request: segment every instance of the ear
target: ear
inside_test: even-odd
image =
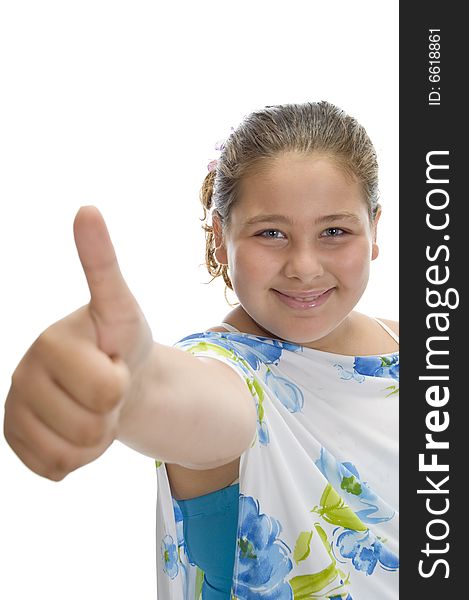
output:
[[[377,227],[382,211],[379,205],[372,226],[372,249],[371,260],[375,260],[379,254],[379,247],[377,243]]]
[[[219,264],[228,265],[227,253],[226,248],[224,243],[222,225],[220,217],[218,213],[215,210],[212,214],[212,225],[214,234],[215,242],[215,251],[214,255]]]

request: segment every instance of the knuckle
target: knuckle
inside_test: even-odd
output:
[[[11,449],[21,458],[21,449],[18,444],[15,434],[14,427],[12,429],[11,423],[5,418],[3,432],[5,440]]]
[[[55,481],[61,481],[68,473],[66,462],[63,458],[59,458],[48,456],[41,451],[41,447],[36,445],[32,447],[25,446],[23,442],[19,442],[14,434],[8,431],[7,442],[18,457],[23,463],[27,467],[39,476]]]
[[[40,334],[32,345],[31,347],[31,351],[40,356],[52,352],[56,352],[57,348],[59,342],[57,334],[54,326],[50,326]]]
[[[72,460],[70,456],[65,454],[61,455],[57,455],[54,458],[49,460],[44,469],[43,476],[54,481],[60,481],[64,479],[68,474],[77,468],[76,462]]]
[[[37,474],[52,481],[57,482],[62,481],[68,473],[62,473],[47,468],[40,472],[38,470]]]
[[[23,388],[30,378],[27,375],[27,370],[24,366],[24,362],[20,362],[12,374],[11,379],[11,386],[8,398],[10,398],[19,390]]]
[[[5,439],[11,448],[18,454],[17,448],[21,448],[21,441],[27,434],[27,429],[25,425],[25,408],[12,398],[11,394],[9,394],[5,403],[3,432]]]

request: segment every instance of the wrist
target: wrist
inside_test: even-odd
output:
[[[156,344],[153,342],[152,346],[148,352],[146,357],[132,373],[129,385],[124,394],[119,416],[116,439],[123,441],[134,427],[132,425],[141,409],[141,407],[145,402],[145,398],[150,395],[154,396],[155,392],[154,387],[154,382],[158,380],[158,376],[155,372],[158,362],[155,356],[155,348]]]

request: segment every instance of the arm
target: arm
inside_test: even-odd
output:
[[[74,470],[96,459],[117,439],[145,454],[161,459],[206,468],[222,464],[241,454],[251,441],[255,423],[254,406],[246,385],[230,367],[212,359],[200,359],[177,349],[154,343],[151,329],[122,276],[104,220],[95,208],[85,208],[78,212],[74,225],[76,245],[91,294],[89,303],[46,329],[29,348],[15,370],[5,404],[4,432],[6,440],[22,461],[32,470],[42,476],[58,481]]]
[[[196,357],[187,352],[155,343],[148,360],[135,376],[119,420],[117,439],[141,453],[166,462],[176,463],[194,469],[208,469],[223,465],[239,457],[252,441],[256,426],[256,412],[254,402],[246,384],[229,366],[215,359]]]

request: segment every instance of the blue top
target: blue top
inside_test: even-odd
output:
[[[202,600],[230,600],[235,555],[238,518],[239,492],[239,482],[214,492],[187,500],[177,500],[183,516],[183,529],[189,561],[204,571],[204,580],[202,590]]]

